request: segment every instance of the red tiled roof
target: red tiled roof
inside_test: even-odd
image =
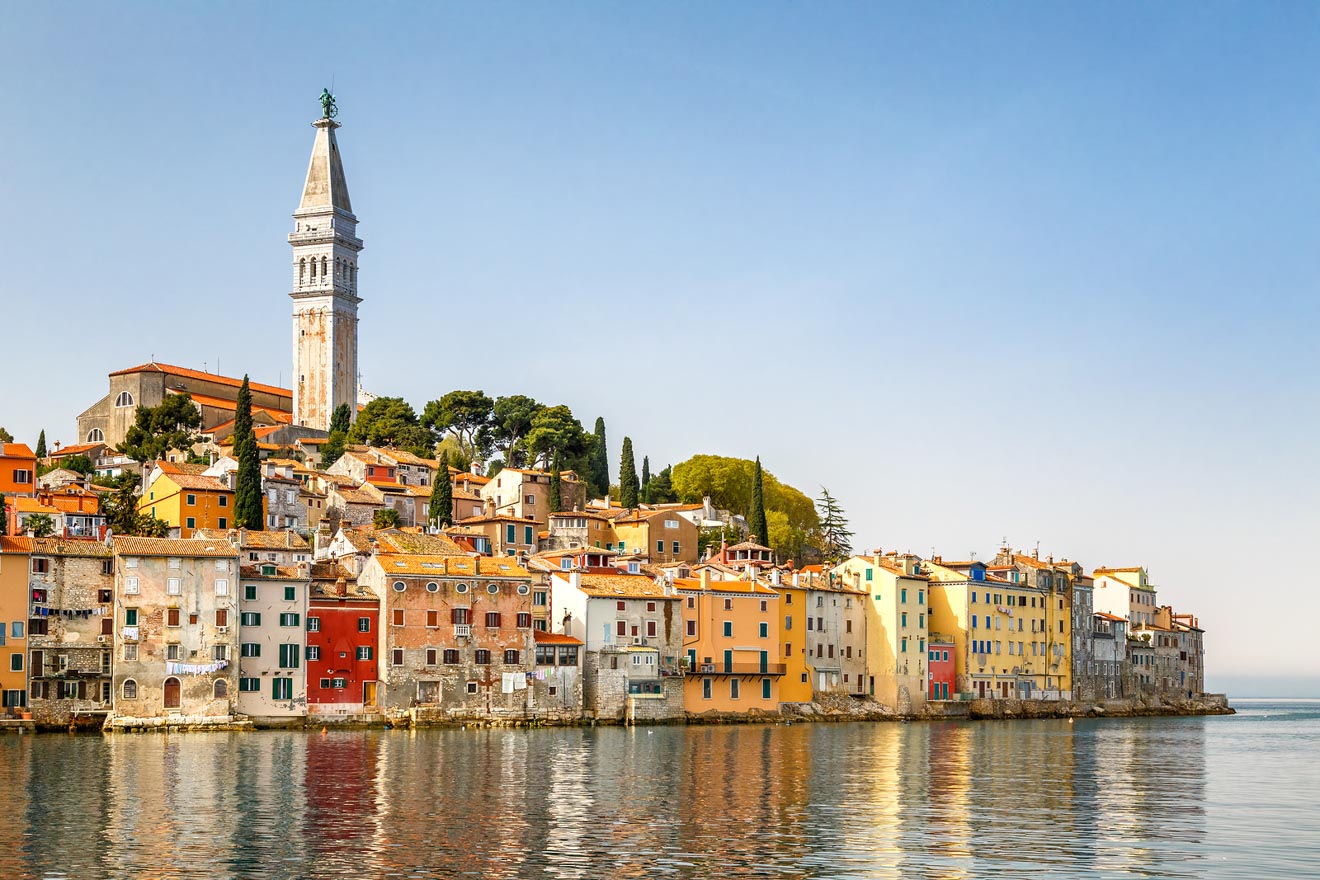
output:
[[[243,380],[171,365],[153,362],[109,373],[110,377],[143,372],[156,372],[226,385],[237,388],[242,386]],[[253,382],[248,382],[251,390],[292,398],[293,391]]]
[[[582,641],[573,637],[564,634],[554,633],[538,630],[533,630],[534,642],[538,644],[553,644],[576,645],[583,645]]]

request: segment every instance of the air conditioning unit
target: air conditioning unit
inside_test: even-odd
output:
[[[712,664],[704,664],[699,667],[699,671],[702,673],[715,673],[715,666]]]
[[[97,638],[98,644],[105,644],[110,643],[111,637],[106,635],[98,635]]]
[[[219,633],[226,633],[230,630],[228,626],[217,626],[215,630]]]
[[[632,637],[632,644],[636,646],[644,645],[645,641],[643,637],[637,636]]]

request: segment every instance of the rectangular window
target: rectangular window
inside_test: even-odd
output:
[[[771,698],[771,679],[767,678],[762,678],[762,700],[768,700]]]
[[[533,604],[539,607],[543,607],[547,605],[547,600],[548,596],[546,591],[536,591],[533,595]]]
[[[218,517],[218,528],[222,530],[227,529],[227,519],[224,517]],[[222,503],[224,500],[222,497],[221,499]],[[224,506],[223,504],[220,506]]]
[[[300,646],[296,644],[281,644],[279,647],[279,667],[285,669],[293,669],[299,667],[299,656],[301,652]]]
[[[431,609],[426,611],[426,626],[429,628],[439,628],[439,614],[438,610]]]
[[[437,649],[431,648],[427,648],[425,651],[425,665],[430,666],[436,665],[438,657]],[[363,649],[359,648],[359,655],[362,650]],[[360,655],[358,659],[364,659]]]
[[[186,494],[186,504],[189,506],[196,506],[196,496],[193,494]]]
[[[498,612],[488,612],[485,616],[485,624],[487,628],[500,628],[501,624],[501,614]]]
[[[306,649],[306,659],[309,661],[318,661],[320,658],[320,646],[314,645],[309,645]]]
[[[218,507],[228,507],[228,497],[225,495],[219,495],[218,498]],[[223,524],[221,527],[224,528]],[[223,523],[223,519],[221,522]]]
[[[240,652],[240,657],[260,657],[260,643],[241,643]]]
[[[520,652],[515,649],[504,650],[504,664],[509,665],[517,665],[519,662],[519,658]]]
[[[239,682],[239,692],[259,692],[260,688],[260,678],[242,677]]]
[[[355,659],[369,661],[373,659],[374,655],[372,646],[357,646]]]
[[[181,610],[178,608],[168,608],[166,611],[166,626],[171,627],[179,627],[181,624]]]
[[[244,585],[244,599],[247,601],[255,601],[257,598],[257,589],[256,585]]]
[[[286,677],[277,677],[272,679],[272,698],[276,700],[288,700],[293,698],[293,679]]]
[[[676,541],[672,541],[672,554],[676,556],[680,554],[680,542]]]
[[[659,555],[664,553],[664,540],[657,540],[656,545],[656,550]]]
[[[732,621],[723,621],[723,635],[726,637],[732,637],[733,633],[733,625]]]
[[[396,627],[401,627],[405,625],[405,613],[403,609],[394,609],[392,612],[392,625]]]
[[[768,623],[762,621],[759,625],[759,634],[761,638],[767,638],[769,634],[768,631]]]
[[[129,627],[135,627],[138,623],[138,608],[127,608],[125,611],[125,625]]]
[[[246,627],[255,626],[259,626],[261,622],[261,615],[257,612],[242,612],[240,615],[240,625]]]
[[[530,628],[532,625],[532,615],[527,612],[519,612],[517,616],[516,624],[518,628]]]
[[[712,699],[712,679],[708,678],[703,678],[703,698],[707,700]]]
[[[228,627],[228,620],[227,616],[228,610],[224,608],[220,608],[215,610],[215,626],[220,627]]]
[[[229,658],[228,645],[223,644],[213,645],[212,652],[212,657],[213,661],[227,661]]]
[[[474,662],[480,665],[488,665],[490,662],[490,651],[487,649],[477,649],[474,653]]]
[[[740,680],[736,678],[732,678],[730,681],[730,698],[735,700],[740,698]]]
[[[506,542],[511,544],[516,542],[516,526],[512,524],[508,524],[506,527]]]
[[[166,593],[169,595],[181,595],[181,580],[178,578],[167,578]]]
[[[649,637],[655,637],[657,634],[657,622],[653,620],[646,622],[646,635]]]
[[[371,632],[371,621],[369,617],[360,617],[358,620],[358,624],[357,628],[359,632]]]
[[[321,628],[321,622],[319,617],[309,616],[307,619],[307,630],[310,632],[319,632]]]
[[[282,613],[280,616],[280,626],[285,627],[296,627],[300,626],[300,615],[296,613]]]
[[[530,545],[534,543],[534,532],[532,526],[524,526],[524,543]]]
[[[696,621],[692,619],[685,620],[686,630],[686,634],[689,636],[697,636],[696,625]]]
[[[177,644],[168,644],[166,647],[166,657],[167,661],[180,661],[182,650],[181,645]]]
[[[49,573],[49,559],[43,558],[33,558],[31,562],[31,571],[34,573]]]
[[[400,666],[404,665],[404,649],[392,649],[392,654],[391,661],[393,666]]]
[[[286,586],[284,589],[284,597],[285,601],[296,601],[296,587],[292,586]]]

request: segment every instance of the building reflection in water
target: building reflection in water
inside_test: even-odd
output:
[[[1024,877],[1034,873],[1185,877],[1203,874],[1206,841],[1204,719],[730,726],[621,729],[372,731],[0,738],[0,785],[9,795],[8,847],[0,847],[0,876],[191,877],[386,877],[597,878],[781,876],[883,878]]]

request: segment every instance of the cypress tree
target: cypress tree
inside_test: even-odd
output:
[[[7,502],[4,495],[0,493],[0,535],[8,535],[8,525]]]
[[[549,492],[549,512],[558,512],[562,510],[561,460],[558,452],[555,453]]]
[[[652,503],[651,493],[649,487],[652,477],[649,465],[649,456],[644,456],[643,460],[641,480],[641,498],[644,503]]]
[[[597,494],[604,496],[608,495],[610,484],[605,422],[602,417],[597,417],[594,428],[594,436],[595,440],[590,460],[590,472],[588,476]]]
[[[764,546],[769,546],[768,528],[765,510],[763,492],[763,478],[761,462],[758,455],[755,463],[752,504],[748,516],[748,523],[751,534]]]
[[[236,402],[233,450],[239,463],[236,477],[234,523],[235,527],[263,531],[265,524],[263,508],[259,455],[251,413],[251,395],[248,378],[245,374]]]
[[[632,440],[626,436],[623,441],[622,454],[620,468],[620,505],[625,508],[635,508],[638,504],[638,496],[639,484],[633,454]]]
[[[448,451],[441,453],[439,467],[433,485],[429,503],[429,517],[432,524],[437,527],[443,528],[452,524],[453,497],[452,490],[452,485],[449,473],[449,462]]]
[[[43,459],[47,457],[46,436],[43,428],[40,432],[35,451],[35,456],[39,459]]]

